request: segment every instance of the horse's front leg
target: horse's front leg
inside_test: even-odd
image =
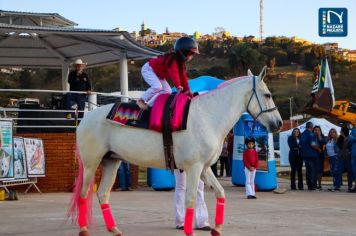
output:
[[[185,201],[186,212],[185,216],[184,231],[187,236],[192,236],[194,235],[193,230],[194,208],[197,195],[198,186],[201,174],[203,167],[203,165],[199,163],[196,163],[189,168],[190,169],[184,170],[186,171],[187,179]]]
[[[104,158],[101,163],[102,167],[102,175],[101,180],[97,194],[100,204],[102,212],[103,217],[106,225],[107,230],[115,236],[123,236],[121,232],[117,227],[109,205],[110,192],[115,181],[116,176],[118,168],[121,162],[120,160],[112,158]]]
[[[211,235],[214,236],[221,236],[222,234],[222,228],[224,220],[225,197],[224,189],[223,188],[213,173],[210,167],[204,171],[202,175],[202,179],[206,185],[212,188],[215,193],[216,199],[217,199],[216,204],[216,205],[215,228],[211,230]]]

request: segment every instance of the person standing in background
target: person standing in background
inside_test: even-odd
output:
[[[255,149],[255,139],[252,137],[250,137],[245,139],[245,143],[247,147],[244,152],[243,155],[243,162],[245,167],[244,169],[246,181],[245,185],[246,191],[246,195],[248,199],[256,199],[255,192],[255,185],[254,181],[256,172],[256,170],[258,167],[258,161],[259,159],[257,151]]]
[[[341,165],[340,160],[338,155],[337,138],[338,138],[336,130],[333,127],[329,132],[327,141],[326,146],[326,154],[328,155],[330,159],[331,173],[333,177],[333,187],[328,190],[333,192],[337,191],[340,191],[340,189],[342,181],[342,174],[340,166]]]
[[[128,162],[124,161],[122,161],[119,168],[117,173],[118,181],[118,191],[132,191],[131,176],[130,164]]]
[[[92,86],[91,88],[91,82],[88,76],[84,71],[84,69],[86,65],[81,59],[77,59],[74,63],[75,69],[70,72],[68,78],[68,82],[70,87],[70,91],[73,91],[86,92],[86,94],[80,93],[67,93],[66,96],[65,108],[66,110],[70,110],[72,106],[72,102],[76,103],[79,111],[84,111],[85,105],[85,103],[87,99],[87,94],[91,93]],[[66,115],[68,119],[72,118],[71,112]],[[80,112],[78,116],[83,118],[83,112]]]
[[[342,173],[343,173],[345,169],[347,173],[348,187],[348,192],[351,192],[352,190],[353,183],[354,179],[352,174],[351,161],[351,155],[348,143],[349,133],[350,133],[349,129],[345,126],[342,126],[340,134],[337,140],[337,144],[339,151],[338,155],[339,155],[340,162],[342,163]]]
[[[313,131],[313,123],[311,122],[307,122],[306,124],[306,128],[303,133],[302,133],[300,138],[301,152],[303,159],[305,163],[306,171],[306,179],[308,187],[308,190],[316,190],[317,184],[317,169],[316,171],[318,156],[319,158],[319,153],[317,152],[318,148],[316,143],[316,139],[315,134],[311,131]]]
[[[321,186],[322,178],[324,170],[325,148],[326,140],[325,136],[323,134],[320,126],[314,126],[313,131],[316,137],[317,151],[319,154],[317,162],[317,190],[321,191],[322,189],[322,184]]]
[[[303,190],[303,175],[302,170],[303,164],[303,160],[301,156],[300,135],[300,131],[298,128],[294,128],[292,132],[292,135],[288,137],[288,144],[290,149],[289,152],[289,160],[291,168],[290,176],[291,184],[290,182],[291,190],[296,190],[295,176],[297,172],[298,178],[298,188],[299,190]]]
[[[185,214],[186,216],[185,207],[185,203],[186,181],[186,172],[179,170],[174,170],[175,177],[176,183],[174,196],[175,218],[175,223],[176,229],[183,230],[184,228]],[[204,184],[202,180],[199,180],[196,202],[195,203],[195,220],[194,220],[197,230],[210,231],[211,229],[209,222],[208,212],[206,204],[204,198]]]
[[[350,146],[351,152],[351,165],[353,177],[356,182],[356,127],[353,127],[349,136],[348,142]],[[356,192],[356,184],[355,187],[350,191],[352,192]]]

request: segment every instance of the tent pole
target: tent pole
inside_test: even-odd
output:
[[[120,68],[119,66],[120,74],[120,85],[121,95],[126,97],[121,98],[121,101],[124,102],[128,102],[128,67],[126,53],[123,53],[123,55],[120,60]]]

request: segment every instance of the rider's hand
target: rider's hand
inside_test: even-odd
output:
[[[178,86],[177,89],[178,90],[179,90],[183,91],[183,87],[182,86]]]

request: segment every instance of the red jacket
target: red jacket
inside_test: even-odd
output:
[[[177,61],[173,59],[171,64],[168,67],[168,61],[172,55],[168,54],[165,55],[161,56],[149,60],[149,64],[152,68],[155,73],[161,80],[166,79],[171,79],[173,83],[176,88],[180,86],[182,86],[184,91],[190,91],[190,89],[188,83],[188,78],[186,73],[185,66],[184,65],[181,72],[179,68]]]
[[[258,161],[259,159],[257,151],[254,149],[246,149],[243,154],[243,160],[244,164],[247,169],[250,169],[250,167],[254,167],[256,170],[258,166]]]

